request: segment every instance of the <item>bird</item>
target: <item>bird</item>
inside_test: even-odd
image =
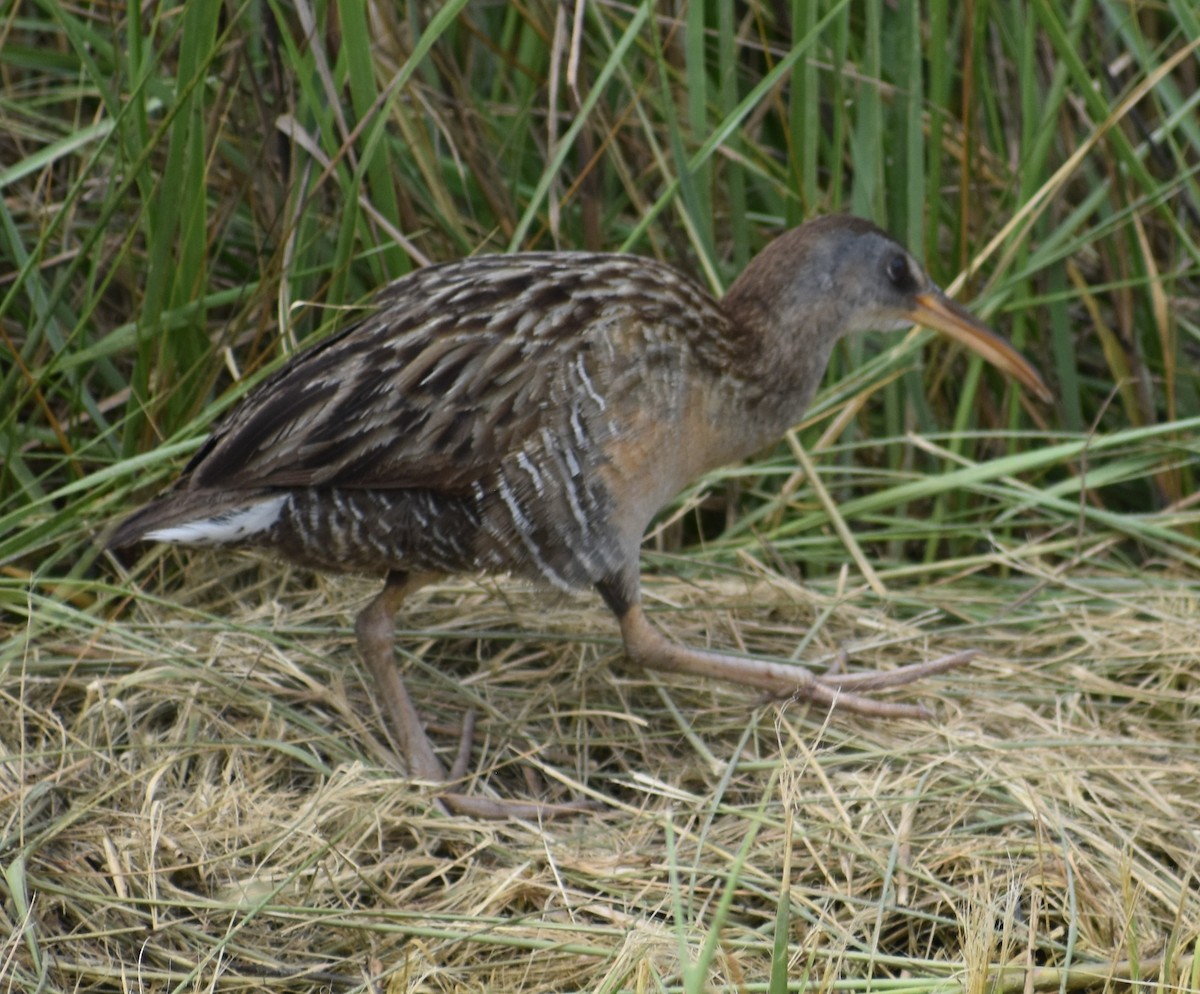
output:
[[[212,432],[171,488],[119,524],[106,544],[114,550],[142,541],[255,548],[317,571],[350,572],[384,577],[384,588],[355,618],[356,642],[409,775],[435,785],[446,809],[484,818],[541,815],[544,805],[479,797],[454,787],[426,732],[394,660],[395,617],[412,592],[447,575],[512,575],[553,591],[593,589],[616,618],[627,658],[643,667],[712,678],[875,716],[929,716],[924,707],[867,696],[965,663],[970,651],[881,672],[815,674],[801,666],[688,647],[670,641],[649,621],[641,603],[639,550],[656,512],[702,474],[761,452],[797,423],[815,394],[837,341],[849,333],[927,326],[968,347],[1044,401],[1053,397],[1039,373],[1014,347],[945,295],[908,250],[873,223],[849,214],[820,215],[775,237],[754,257],[720,300],[664,262],[631,254],[551,251],[478,256],[421,268],[383,287],[359,320],[298,353],[246,395]]]

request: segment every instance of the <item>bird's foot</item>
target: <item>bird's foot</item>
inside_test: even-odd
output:
[[[493,799],[461,794],[451,788],[437,795],[437,802],[444,811],[485,820],[502,820],[515,819],[541,821],[600,810],[603,806],[594,801],[558,803]],[[441,765],[434,754],[428,739],[423,733],[428,755],[421,760],[422,766],[432,761],[439,776],[432,778],[435,782],[450,784],[462,781],[468,774],[474,738],[475,714],[473,710],[466,712],[460,732],[458,752],[448,776],[441,773]]]
[[[876,700],[865,695],[871,691],[899,686],[965,665],[977,653],[969,650],[885,672],[846,673],[839,671],[819,675],[792,665],[685,647],[671,642],[652,626],[639,605],[633,605],[619,618],[627,653],[633,661],[649,668],[715,678],[764,690],[770,698],[793,698],[875,717],[900,717],[931,718],[931,713],[925,706]]]
[[[603,806],[593,801],[558,803],[488,798],[460,793],[457,788],[468,776],[474,739],[475,716],[473,711],[468,711],[462,724],[456,758],[448,774],[437,756],[394,665],[388,667],[387,675],[377,673],[376,678],[392,731],[398,742],[406,772],[415,779],[433,785],[436,790],[435,802],[442,811],[485,820],[506,820],[513,819],[543,821],[599,810]]]
[[[448,775],[436,754],[396,665],[393,647],[393,615],[406,594],[427,580],[425,576],[390,575],[384,590],[359,615],[356,624],[360,654],[374,681],[389,729],[394,737],[408,774],[414,778],[438,786],[437,802],[442,810],[481,819],[500,820],[513,819],[544,820],[597,810],[601,806],[592,802],[577,802],[562,804],[492,799],[462,794],[453,787],[467,775],[474,735],[474,714],[469,712],[461,729],[457,757]]]
[[[977,654],[977,650],[965,650],[928,661],[910,664],[890,671],[871,671],[848,673],[841,669],[818,675],[800,670],[804,675],[790,691],[770,693],[774,699],[786,697],[815,703],[873,717],[909,717],[929,720],[934,716],[926,706],[883,701],[867,696],[866,692],[900,686],[966,665]]]

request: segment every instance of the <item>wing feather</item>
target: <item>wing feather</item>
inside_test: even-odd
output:
[[[708,295],[666,266],[630,256],[557,253],[483,257],[424,269],[384,288],[369,317],[297,356],[250,394],[216,431],[189,466],[182,484],[186,488],[247,490],[277,487],[424,488],[461,493],[543,430],[571,433],[578,379],[602,392],[606,378],[637,362],[639,342],[620,339],[632,327],[654,326],[668,335],[678,315],[707,311],[709,327],[675,334],[682,350],[692,337],[710,337],[724,315]],[[603,429],[590,425],[591,442],[603,443]]]

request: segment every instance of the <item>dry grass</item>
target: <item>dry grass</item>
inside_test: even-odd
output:
[[[781,923],[791,989],[957,990],[1120,989],[1139,977],[1163,990],[1195,989],[1200,961],[1200,805],[1194,588],[1150,579],[1139,589],[1098,578],[1004,584],[1002,602],[982,588],[909,590],[886,606],[765,577],[648,582],[655,619],[676,638],[788,655],[816,621],[808,656],[851,647],[856,666],[889,666],[972,643],[984,650],[975,666],[912,691],[937,703],[937,721],[872,723],[786,704],[759,704],[740,690],[637,673],[623,664],[610,618],[595,600],[561,602],[548,612],[540,594],[507,584],[442,586],[414,598],[400,645],[407,679],[447,749],[465,707],[479,710],[476,793],[596,797],[607,802],[597,815],[545,824],[487,824],[438,814],[427,792],[397,773],[347,627],[372,585],[305,577],[272,565],[197,556],[186,569],[187,586],[158,600],[147,590],[130,621],[102,627],[61,600],[39,606],[20,653],[9,653],[0,723],[5,849],[24,854],[6,867],[12,932],[0,959],[7,989],[170,990],[569,991],[766,990]]]

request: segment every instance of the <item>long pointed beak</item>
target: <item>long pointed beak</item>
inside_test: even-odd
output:
[[[1036,369],[1011,345],[980,322],[964,308],[935,289],[916,295],[914,306],[905,316],[912,321],[940,332],[969,348],[997,368],[1029,389],[1045,402],[1053,402],[1054,396]]]

